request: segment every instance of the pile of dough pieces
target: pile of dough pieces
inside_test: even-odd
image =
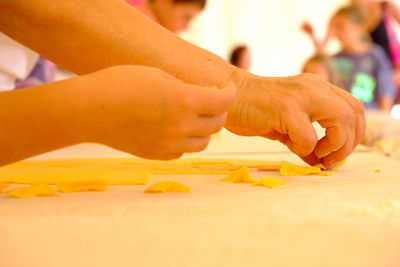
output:
[[[285,185],[284,181],[273,177],[262,177],[258,180],[250,176],[250,169],[256,169],[261,172],[270,171],[279,171],[280,176],[311,175],[331,175],[332,173],[323,171],[323,166],[304,167],[281,161],[245,160],[235,159],[206,159],[202,158],[182,159],[171,161],[155,161],[133,158],[125,158],[119,159],[112,158],[108,159],[65,159],[34,161],[23,161],[11,164],[0,168],[0,193],[6,193],[18,198],[27,198],[39,196],[50,196],[59,192],[64,193],[98,191],[105,191],[108,185],[147,185],[152,175],[226,175],[222,180],[237,183],[250,183],[256,186],[264,186],[270,188],[275,188]],[[144,193],[187,193],[191,191],[191,187],[172,181],[163,181],[146,188]],[[8,187],[16,184],[24,185],[26,186],[14,187],[7,191]]]

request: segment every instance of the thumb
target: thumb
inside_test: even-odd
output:
[[[197,93],[196,97],[198,101],[198,110],[199,114],[204,115],[214,115],[223,113],[228,112],[231,107],[232,107],[236,100],[237,92],[237,88],[233,83],[229,83],[228,85],[223,88],[219,89],[207,88],[201,87],[197,87]]]

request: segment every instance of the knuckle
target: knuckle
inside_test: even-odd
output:
[[[355,99],[355,111],[358,113],[364,114],[365,109],[364,105],[362,101],[358,99]]]
[[[343,122],[347,123],[352,120],[355,116],[354,112],[350,107],[346,105],[341,110],[340,114],[340,118],[341,118]]]
[[[314,74],[310,73],[304,73],[300,75],[303,79],[305,81],[312,83],[322,84],[326,84],[327,83],[326,80],[319,75]]]

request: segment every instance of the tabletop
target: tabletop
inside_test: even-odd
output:
[[[52,197],[17,199],[0,194],[0,267],[98,266],[303,266],[400,267],[400,162],[370,151],[364,147],[359,147],[348,159],[346,163],[331,176],[305,176],[279,177],[279,173],[251,171],[253,177],[271,176],[284,180],[286,185],[276,189],[240,184],[221,182],[224,175],[152,175],[150,184],[165,180],[180,182],[191,187],[193,192],[185,194],[147,194],[143,192],[149,185],[121,186],[111,186],[104,192],[95,192],[63,194]],[[304,164],[281,144],[264,139],[239,137],[224,132],[214,138],[205,152],[187,155],[187,157],[254,159],[259,160],[289,161],[298,164]],[[72,158],[123,158],[131,156],[100,145],[82,144],[42,155],[29,160],[38,160]]]

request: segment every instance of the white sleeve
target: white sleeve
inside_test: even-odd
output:
[[[38,59],[38,54],[26,47],[13,40],[7,36],[0,32],[0,91],[9,90],[13,89],[15,84],[15,79],[24,79],[29,76]]]

